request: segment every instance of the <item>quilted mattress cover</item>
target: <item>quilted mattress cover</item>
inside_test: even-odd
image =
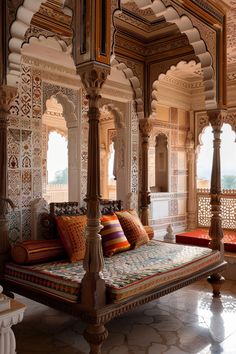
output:
[[[221,258],[220,252],[206,248],[191,246],[164,243],[156,240],[153,240],[148,243],[136,249],[117,254],[109,258],[105,258],[105,266],[102,273],[103,278],[105,279],[108,297],[113,302],[117,302],[167,284],[183,278],[188,277],[219,262]],[[13,283],[23,285],[29,288],[33,288],[61,299],[71,302],[79,302],[80,298],[80,286],[84,273],[82,262],[71,263],[67,261],[56,261],[47,263],[27,266],[17,265],[13,263],[7,263],[5,270],[5,279]]]

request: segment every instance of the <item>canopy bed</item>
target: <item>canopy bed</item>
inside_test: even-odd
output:
[[[88,153],[86,227],[86,242],[84,256],[78,261],[66,258],[60,245],[51,242],[46,246],[47,251],[51,247],[57,256],[55,260],[44,263],[35,261],[27,264],[16,264],[12,262],[6,262],[2,281],[5,293],[16,292],[37,301],[79,317],[88,324],[83,336],[90,343],[90,354],[101,354],[101,346],[108,334],[105,324],[113,318],[133,308],[151,301],[209,275],[209,281],[213,287],[213,296],[220,296],[220,287],[223,281],[221,274],[227,265],[223,259],[221,243],[222,236],[220,221],[220,196],[219,144],[214,145],[212,190],[212,225],[210,231],[211,240],[210,244],[211,248],[205,248],[168,244],[148,239],[148,235],[136,216],[129,211],[124,212],[130,223],[134,220],[137,228],[142,230],[142,242],[131,245],[133,240],[138,238],[136,230],[130,237],[128,245],[122,238],[122,252],[111,254],[107,257],[103,256],[102,240],[101,213],[114,212],[120,221],[123,216],[120,204],[115,202],[102,205],[100,197],[100,186],[99,101],[102,86],[110,72],[111,2],[97,2],[89,1],[91,8],[80,8],[82,2],[76,2],[75,21],[87,32],[80,36],[80,30],[75,31],[74,42],[75,43],[74,54],[76,69],[86,90],[89,108],[88,113],[89,130],[88,137]],[[139,114],[142,152],[141,219],[144,225],[148,225],[148,211],[149,197],[147,181],[147,162],[148,140],[151,128],[151,121]],[[55,234],[55,227],[51,222],[58,217],[66,217],[72,214],[82,214],[86,211],[73,203],[52,206],[51,211],[44,221]],[[219,141],[220,128],[219,119],[223,113],[218,110],[211,112],[210,120],[213,126],[215,139]],[[40,251],[31,244],[39,241],[33,241],[27,246],[30,255]],[[90,11],[92,12],[94,21],[90,21]],[[59,231],[63,226],[57,221]],[[69,252],[73,252],[73,242]]]
[[[47,240],[34,240],[25,242],[29,259],[22,263],[13,257],[17,262],[9,261],[5,264],[4,276],[2,282],[6,294],[17,293],[52,307],[72,314],[87,322],[88,326],[84,333],[85,338],[89,342],[92,354],[101,353],[101,346],[108,334],[104,325],[113,318],[125,312],[185,286],[195,281],[209,276],[209,281],[213,284],[213,296],[219,296],[219,291],[222,281],[220,274],[226,268],[226,263],[223,259],[220,251],[207,248],[170,244],[151,239],[146,241],[135,248],[125,250],[109,257],[103,257],[103,266],[100,272],[86,271],[82,260],[75,262],[70,262],[65,254],[64,250],[58,239],[57,230],[58,225],[55,220],[59,217],[73,218],[79,215],[83,217],[87,209],[79,207],[78,203],[71,203],[51,203],[49,213],[40,214],[40,220],[42,224],[42,234]],[[121,203],[117,201],[106,201],[100,203],[101,214],[122,213]],[[45,253],[56,251],[48,258],[43,260],[43,245],[45,245]],[[90,289],[84,280],[89,281]],[[150,232],[150,227],[145,229]],[[91,257],[97,257],[96,253]],[[135,214],[130,217],[136,218]]]

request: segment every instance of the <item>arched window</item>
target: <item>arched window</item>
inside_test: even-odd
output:
[[[158,134],[156,138],[155,153],[155,188],[157,192],[168,192],[168,143],[166,135],[162,134]]]
[[[236,153],[235,134],[229,124],[223,124],[221,138],[221,177],[221,181],[222,189],[236,189],[236,163],[234,157]],[[202,145],[200,147],[200,152],[198,156],[197,167],[197,188],[210,188],[211,171],[212,167],[213,147],[213,140],[212,127],[208,126],[205,130],[201,138]]]
[[[63,136],[55,131],[49,133],[48,147],[47,156],[47,180],[46,195],[43,197],[49,202],[59,202],[68,201],[68,156],[67,139]]]

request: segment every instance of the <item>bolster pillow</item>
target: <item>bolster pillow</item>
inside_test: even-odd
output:
[[[65,257],[65,252],[62,244],[59,239],[55,239],[51,240],[34,240],[18,242],[11,248],[11,256],[13,261],[18,264],[30,264],[41,263],[49,261],[53,261],[53,260]]]

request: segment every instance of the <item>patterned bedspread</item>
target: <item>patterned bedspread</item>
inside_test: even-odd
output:
[[[148,243],[134,250],[127,251],[116,255],[110,258],[105,258],[105,266],[102,274],[105,280],[109,297],[114,302],[133,296],[174,281],[191,275],[220,261],[220,253],[206,248],[163,243],[155,240],[153,240]],[[58,261],[31,266],[21,266],[10,263],[6,264],[5,278],[15,283],[22,284],[38,289],[43,292],[49,293],[54,296],[73,302],[78,302],[80,293],[80,284],[84,273],[82,262],[70,263],[66,261]]]

